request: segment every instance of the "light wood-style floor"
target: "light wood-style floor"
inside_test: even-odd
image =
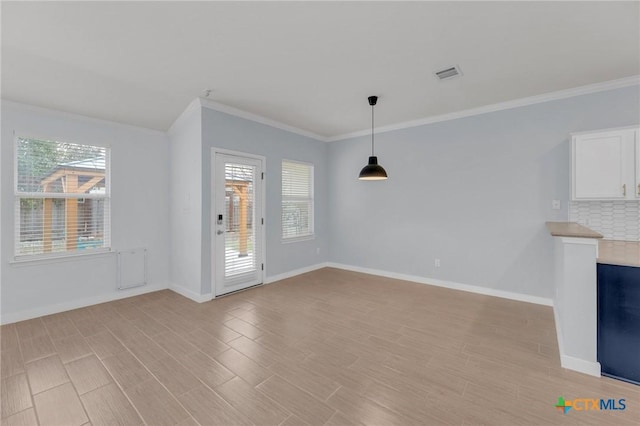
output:
[[[605,378],[595,378],[560,369],[552,308],[327,268],[199,305],[168,290],[4,326],[2,330],[2,425],[154,425],[383,425],[490,424],[494,425],[545,424],[640,424],[640,387]],[[553,407],[558,398],[626,398],[627,410],[618,412],[559,412]]]

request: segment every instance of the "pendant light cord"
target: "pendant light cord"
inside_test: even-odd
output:
[[[372,130],[371,134],[372,144],[372,156],[374,156],[374,105],[371,105],[372,110],[371,115],[372,113],[372,127],[371,125]]]

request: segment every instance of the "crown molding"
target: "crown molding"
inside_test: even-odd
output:
[[[225,113],[234,116],[252,121],[289,132],[317,140],[323,142],[328,142],[328,138],[324,136],[302,129],[262,116],[232,107],[204,98],[197,98],[196,101],[198,101],[202,107]]]
[[[67,112],[26,104],[5,99],[1,99],[1,105],[14,108],[97,124],[116,126],[122,128],[134,129],[156,134],[170,134],[173,129],[196,109],[203,107],[266,125],[323,142],[332,142],[369,135],[372,130],[366,129],[329,137],[324,136],[302,129],[262,116],[232,107],[204,98],[195,98],[176,119],[167,132],[159,130]],[[377,133],[382,133],[478,115],[510,109],[604,91],[636,85],[640,85],[640,75],[627,77],[578,87],[479,107],[445,114],[378,127],[373,130]]]
[[[53,117],[73,120],[93,124],[111,126],[119,128],[140,131],[156,135],[166,135],[165,131],[114,121],[94,117],[58,110],[38,106],[14,101],[2,98],[0,101],[0,105],[2,108],[7,107],[19,110],[49,115]]]
[[[375,133],[381,133],[398,130],[467,117],[505,110],[541,103],[569,98],[577,96],[636,85],[640,85],[640,75],[634,76],[562,90],[548,93],[479,107],[405,122],[384,126],[374,128]],[[369,135],[371,130],[367,129],[325,138],[326,142],[332,142]]]

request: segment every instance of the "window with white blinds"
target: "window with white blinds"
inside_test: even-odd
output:
[[[282,160],[282,240],[292,240],[298,238],[307,238],[313,236],[314,230],[313,218],[314,206],[313,182],[314,166],[311,164],[288,160]]]
[[[15,258],[34,257],[87,252],[108,249],[110,245],[110,213],[109,150],[103,147],[29,138],[17,137],[16,141],[15,174]]]

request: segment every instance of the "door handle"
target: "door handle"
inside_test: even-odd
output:
[[[217,230],[217,235],[221,235],[225,232],[223,230]]]

